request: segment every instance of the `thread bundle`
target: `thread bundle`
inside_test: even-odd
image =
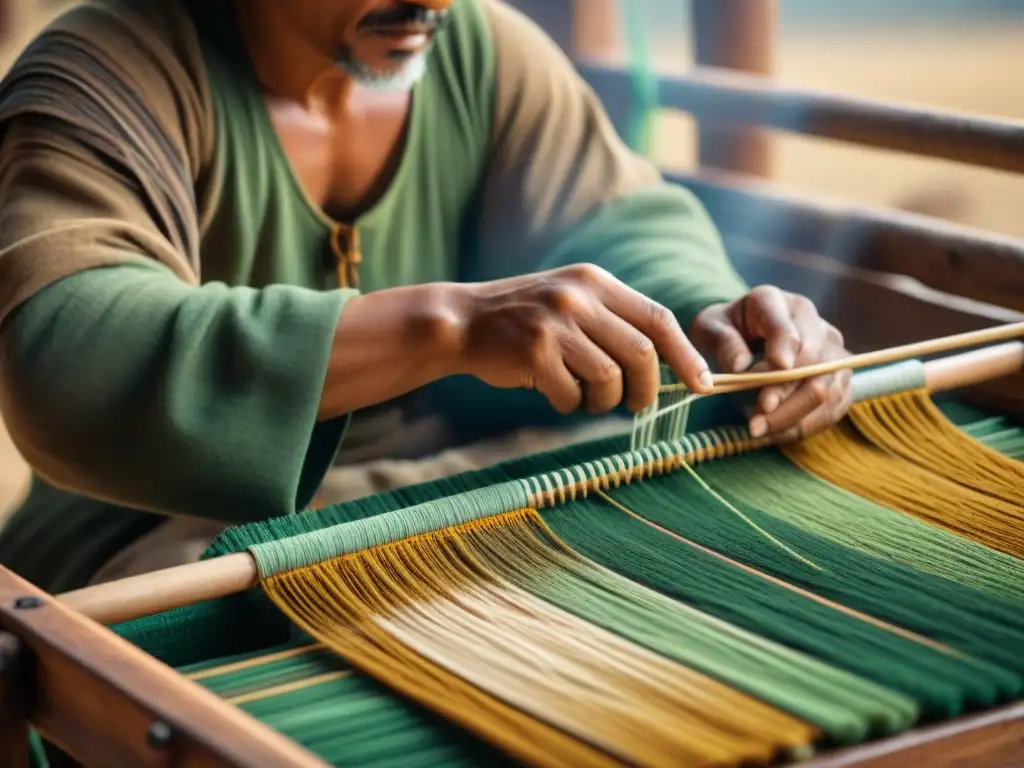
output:
[[[926,392],[917,391],[853,405],[849,420],[824,433],[788,448],[785,456],[803,469],[833,484],[884,505],[915,516],[1017,558],[1024,554],[1024,465],[997,452],[957,430],[937,410]]]
[[[365,664],[378,678],[523,758],[542,765],[616,764],[622,760],[635,765],[701,765],[770,760],[778,753],[810,743],[817,729],[776,709],[564,611],[523,588],[533,578],[544,578],[529,562],[545,559],[542,524],[535,512],[526,510],[383,546],[266,580],[266,592],[306,631],[359,667]],[[404,662],[401,669],[380,664],[384,655]],[[434,691],[427,681],[443,681],[446,688]]]

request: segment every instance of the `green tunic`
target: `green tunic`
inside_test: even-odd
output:
[[[317,409],[336,323],[355,289],[339,287],[331,234],[338,226],[355,225],[360,237],[359,291],[435,281],[490,279],[582,261],[595,262],[676,312],[685,328],[703,305],[736,297],[747,289],[729,265],[714,227],[691,193],[663,182],[652,166],[623,147],[596,99],[555,46],[529,21],[497,0],[457,0],[449,23],[437,39],[428,72],[415,91],[407,143],[397,176],[381,199],[356,222],[333,222],[309,202],[280,145],[226,0],[94,0],[59,20],[24,53],[0,91],[0,373],[3,413],[12,437],[35,472],[31,496],[0,535],[0,562],[51,592],[82,586],[106,560],[171,514],[236,523],[295,513],[308,505],[330,464],[361,438],[349,417],[318,423]],[[407,413],[444,412],[465,438],[553,419],[553,413],[531,393],[491,390],[478,382],[452,378],[405,398]]]

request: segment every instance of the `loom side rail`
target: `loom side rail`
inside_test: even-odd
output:
[[[1024,173],[1021,149],[1024,144],[1024,122],[1007,118],[909,106],[901,103],[794,86],[772,77],[719,67],[699,66],[684,74],[658,76],[661,105],[692,113],[698,120],[774,129],[791,134],[822,138],[854,145],[970,164],[1015,173]],[[632,74],[621,67],[593,61],[577,63],[577,69],[614,114],[629,101]]]
[[[110,767],[187,765],[198,768],[326,768],[326,762],[186,678],[97,623],[77,613],[4,568],[0,567],[0,634],[7,649],[15,651],[13,664],[4,665],[18,675],[17,685],[4,684],[5,699],[10,689],[14,702],[5,700],[4,747],[11,745],[29,723],[45,737],[84,764]],[[25,750],[20,748],[11,759],[27,761]]]
[[[842,750],[801,765],[801,768],[906,768],[910,766],[927,766],[931,768],[952,768],[968,765],[978,768],[1003,768],[1024,764],[1024,701],[989,712],[961,718],[955,721],[920,728],[898,736]]]
[[[25,674],[27,657],[23,643],[14,635],[0,631],[0,755],[3,755],[9,768],[29,768],[30,760],[27,722],[25,718],[26,678]]]

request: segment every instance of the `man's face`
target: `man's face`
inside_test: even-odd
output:
[[[297,27],[323,52],[331,57],[346,73],[365,86],[381,90],[409,90],[424,72],[426,55],[440,25],[444,22],[453,0],[278,0]]]

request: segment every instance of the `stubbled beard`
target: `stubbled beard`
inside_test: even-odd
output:
[[[394,59],[394,65],[386,68],[374,67],[356,59],[348,48],[335,57],[336,64],[350,77],[362,86],[379,92],[403,92],[411,90],[426,72],[429,46],[426,50],[404,57]]]
[[[378,91],[393,92],[402,92],[411,90],[427,71],[427,56],[449,15],[448,11],[429,10],[413,2],[401,2],[395,6],[369,15],[360,24],[360,35],[373,34],[375,30],[392,28],[413,24],[431,27],[433,34],[430,42],[424,51],[413,54],[394,52],[388,65],[375,67],[357,59],[350,48],[342,49],[335,58],[336,63],[345,73],[362,86]]]

